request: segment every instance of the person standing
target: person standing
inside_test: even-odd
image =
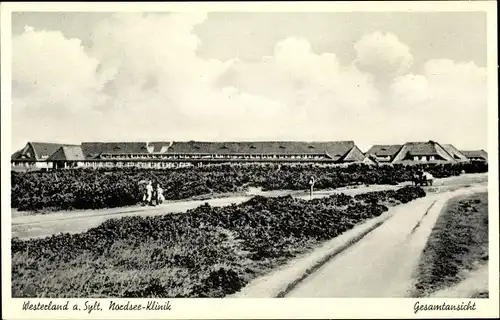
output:
[[[159,184],[156,180],[153,184],[152,202],[153,207],[154,206],[158,205],[158,193],[157,191]]]
[[[431,186],[433,185],[433,182],[434,178],[432,174],[426,171],[425,170],[423,174],[425,178],[427,184]]]
[[[142,200],[141,205],[144,206],[147,204],[147,184],[145,185],[141,185],[140,187],[140,191],[142,195]]]
[[[153,189],[152,182],[150,181],[148,181],[148,183],[146,187],[146,197],[147,195],[146,203],[150,205],[154,205],[152,203]]]

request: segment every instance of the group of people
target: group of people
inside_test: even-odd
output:
[[[434,178],[432,174],[422,169],[418,169],[413,178],[414,183],[416,184],[420,181],[425,181],[426,186],[427,185],[431,185],[432,186]]]
[[[163,190],[158,182],[152,183],[154,182],[148,181],[143,191],[142,201],[142,205],[146,205],[155,206],[160,204],[164,202],[165,198],[163,194]]]

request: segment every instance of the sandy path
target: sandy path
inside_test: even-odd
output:
[[[14,216],[12,219],[12,237],[18,237],[22,239],[42,237],[63,232],[76,233],[85,231],[100,224],[108,219],[139,215],[144,216],[150,216],[167,214],[172,213],[182,213],[206,203],[212,206],[226,206],[234,203],[237,204],[249,200],[252,196],[239,196],[235,197],[219,198],[205,200],[197,200],[166,203],[156,207],[142,207],[138,206],[123,208],[117,208],[97,210],[85,210],[69,212],[60,212],[43,215],[36,215]],[[388,190],[400,188],[402,186],[384,185],[377,185],[375,186],[366,186],[355,188],[344,188],[333,190],[323,191],[319,191],[314,194],[313,198],[319,198],[328,196],[333,194],[342,193],[353,195],[366,192]],[[297,198],[309,199],[309,195],[302,191],[274,191],[270,192],[260,192],[259,194],[265,196],[281,196],[290,194]]]
[[[368,298],[385,297],[409,297],[408,291],[413,285],[412,275],[418,263],[420,255],[442,208],[449,199],[458,195],[486,191],[488,186],[478,184],[470,187],[430,195],[424,198],[413,201],[410,206],[405,206],[404,212],[399,212],[391,217],[382,225],[352,247],[335,258],[307,278],[285,297],[348,297]]]

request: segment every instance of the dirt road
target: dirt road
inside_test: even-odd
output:
[[[26,215],[13,211],[12,216],[12,237],[17,237],[24,239],[44,237],[59,233],[80,233],[97,226],[108,219],[139,215],[150,216],[174,213],[181,213],[207,203],[213,206],[226,206],[233,203],[237,204],[248,200],[254,195],[271,196],[278,196],[291,195],[297,198],[309,199],[308,191],[278,190],[264,192],[258,191],[247,195],[203,200],[195,200],[168,202],[156,207],[143,207],[139,206],[93,210],[64,211],[41,215]],[[368,192],[396,189],[408,184],[408,182],[400,185],[378,185],[340,188],[333,190],[319,190],[314,193],[313,198],[325,197],[337,193],[343,193],[351,195]],[[432,191],[438,191],[444,188],[455,188],[462,185],[487,180],[486,174],[471,174],[442,179],[437,179]]]
[[[138,206],[125,208],[117,208],[97,210],[84,210],[78,211],[60,212],[43,215],[13,215],[12,220],[12,237],[17,237],[24,239],[43,237],[63,232],[74,233],[83,232],[91,228],[96,226],[109,219],[136,215],[149,216],[160,215],[172,213],[182,213],[206,203],[212,206],[224,206],[241,203],[250,199],[252,195],[247,196],[243,196],[220,198],[205,200],[197,200],[166,203],[156,207],[142,207]],[[378,185],[374,186],[366,186],[355,188],[343,188],[335,190],[323,191],[319,191],[314,194],[313,198],[325,197],[337,193],[343,193],[353,195],[373,191],[387,190],[400,188],[402,186],[384,185]],[[265,196],[281,196],[290,194],[297,198],[309,199],[309,195],[302,191],[290,191],[285,191],[259,192],[258,194]]]
[[[395,297],[409,297],[409,289],[413,284],[412,275],[417,265],[421,253],[443,206],[451,198],[458,195],[486,191],[488,186],[484,183],[461,188],[454,191],[449,191],[429,195],[424,198],[413,201],[410,206],[406,206],[404,212],[397,212],[382,225],[352,247],[333,259],[307,278],[286,295],[286,297],[355,297],[360,298]]]

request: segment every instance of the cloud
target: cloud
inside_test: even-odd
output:
[[[362,69],[380,77],[392,77],[404,74],[411,66],[413,62],[413,57],[408,46],[400,41],[397,36],[392,33],[384,33],[377,31],[363,36],[360,40],[355,43],[354,46],[356,53],[356,64]]]
[[[405,108],[418,106],[428,101],[431,97],[431,88],[428,80],[424,75],[407,74],[407,75],[396,77],[390,87],[391,90],[393,103],[398,105],[395,107],[403,107]]]
[[[374,143],[389,143],[432,138],[444,142],[464,141],[464,146],[475,146],[485,141],[485,70],[471,63],[456,63],[450,60],[430,60],[421,72],[410,70],[413,58],[408,47],[400,42],[395,35],[377,32],[365,35],[354,46],[358,57],[351,63],[341,63],[334,52],[316,53],[307,39],[290,36],[275,43],[272,55],[264,57],[259,61],[242,61],[236,58],[225,61],[200,57],[197,52],[202,40],[194,33],[194,28],[205,21],[206,14],[171,13],[161,14],[119,13],[100,21],[91,32],[91,46],[84,48],[79,40],[65,38],[62,33],[26,28],[23,34],[13,37],[13,135],[16,148],[30,140],[73,142],[95,140],[233,140],[248,139],[355,140],[363,149]],[[379,79],[386,81],[386,87],[380,87]]]
[[[486,68],[477,67],[474,62],[461,63],[457,63],[453,61],[445,59],[429,60],[424,67],[424,74],[428,79],[430,84],[434,90],[433,94],[439,99],[446,99],[453,102],[457,107],[464,108],[471,108],[476,109],[480,106],[485,105],[487,101],[487,77]]]
[[[296,120],[305,123],[309,120],[313,121],[309,124],[317,128],[317,121],[326,121],[331,117],[337,117],[339,112],[349,112],[369,109],[377,104],[378,92],[374,86],[371,75],[362,72],[356,67],[352,65],[341,65],[334,53],[315,54],[306,39],[291,37],[281,41],[276,44],[273,56],[265,57],[263,61],[243,64],[239,63],[233,64],[222,78],[222,85],[230,83],[243,91],[258,94],[268,98],[283,101],[294,114],[288,117],[299,116]]]
[[[23,34],[12,37],[12,106],[13,148],[18,147],[30,140],[63,140],[70,141],[79,130],[82,137],[89,129],[84,127],[85,117],[96,117],[89,107],[105,103],[106,97],[100,93],[103,83],[96,73],[99,61],[87,55],[79,39],[66,39],[60,31],[52,31],[36,30],[30,26],[26,26]]]
[[[26,26],[25,31],[22,35],[14,37],[12,41],[13,53],[12,57],[13,77],[13,95],[18,108],[42,108],[55,107],[56,111],[69,110],[80,110],[89,104],[99,100],[98,92],[103,84],[96,75],[98,60],[86,55],[79,39],[66,39],[61,32],[49,31],[35,31],[31,26]],[[41,99],[37,104],[32,101]]]
[[[397,130],[415,131],[410,136],[417,138],[433,137],[436,141],[460,141],[460,148],[470,148],[485,147],[487,140],[487,100],[486,69],[478,67],[472,62],[464,63],[457,63],[450,60],[437,59],[428,61],[424,67],[423,73],[419,75],[410,74],[395,78],[391,86],[391,102],[393,110],[397,110],[402,121]]]
[[[101,61],[101,72],[109,79],[106,86],[107,92],[112,98],[106,108],[118,119],[112,124],[118,128],[133,128],[134,136],[148,136],[144,132],[162,139],[208,139],[223,136],[230,137],[235,135],[244,128],[244,122],[249,121],[264,126],[266,122],[273,123],[269,117],[281,103],[268,100],[258,95],[253,95],[235,90],[230,85],[221,88],[216,85],[217,80],[233,62],[199,58],[196,53],[200,40],[193,32],[194,26],[202,22],[206,16],[200,15],[170,14],[166,15],[118,14],[99,25],[92,39],[93,45],[91,53]]]

